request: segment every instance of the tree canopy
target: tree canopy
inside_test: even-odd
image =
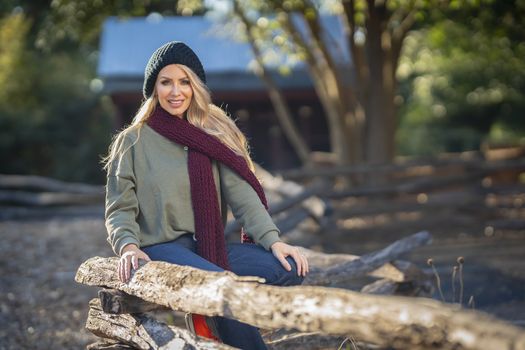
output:
[[[251,0],[242,2],[242,7],[249,25],[254,43],[266,58],[271,57],[271,50],[281,50],[287,59],[279,69],[284,74],[296,60],[305,60],[308,64],[327,118],[331,120],[332,150],[348,161],[381,161],[395,154],[420,155],[479,148],[482,142],[524,142],[525,121],[522,116],[525,109],[525,0],[500,1],[492,0],[447,1],[397,0],[388,1],[358,0],[301,0],[269,1]],[[68,180],[100,182],[104,179],[99,164],[100,156],[105,153],[113,131],[111,101],[98,90],[95,69],[98,57],[98,43],[104,19],[108,16],[143,16],[156,12],[166,16],[202,14],[214,10],[205,6],[214,3],[197,0],[162,1],[158,0],[114,1],[88,0],[5,0],[0,5],[0,151],[3,160],[0,172],[47,175]],[[349,47],[352,54],[351,80],[356,85],[348,85],[346,72],[340,70],[325,41],[330,39],[319,20],[322,14],[334,14],[343,17]],[[298,31],[292,16],[299,16],[308,32]],[[222,7],[235,16],[233,1],[221,1]]]

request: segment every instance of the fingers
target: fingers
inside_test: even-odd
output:
[[[285,258],[283,254],[279,253],[278,253],[276,254],[275,255],[278,260],[279,260],[282,265],[287,271],[291,271],[291,266]]]
[[[131,261],[133,269],[137,270],[139,266],[138,263],[138,257],[137,255],[133,255],[131,258]]]
[[[122,259],[123,258],[119,259],[118,268],[118,272],[119,280],[122,282],[124,282],[122,267]]]
[[[309,266],[308,262],[306,258],[300,251],[297,247],[291,246],[287,244],[282,242],[277,242],[272,247],[272,251],[275,257],[280,261],[283,266],[287,271],[291,271],[291,265],[287,262],[286,257],[290,256],[294,261],[297,267],[297,275],[305,277],[309,270]]]
[[[127,283],[131,276],[131,269],[137,270],[140,266],[139,265],[139,259],[142,259],[146,261],[151,261],[148,255],[142,252],[125,252],[121,257],[119,261],[118,268],[118,275],[121,282]]]
[[[291,250],[290,255],[294,260],[297,266],[297,275],[300,276],[305,277],[308,272],[309,274],[309,265],[306,257],[302,254],[298,248],[294,247],[292,251]]]
[[[309,264],[307,259],[303,254],[304,262],[305,260],[306,269],[306,273],[309,273]]]
[[[130,268],[129,255],[125,257],[124,262],[124,273],[125,281],[126,283],[129,279],[130,275]]]
[[[298,255],[299,255],[302,275],[304,278],[309,271],[309,265],[306,256],[300,253],[300,250]],[[299,263],[298,264],[299,266]],[[299,267],[298,268],[299,270]]]
[[[297,267],[297,275],[299,276],[303,276],[304,274],[304,267],[303,260],[301,255],[297,249],[295,249],[291,255],[295,262]]]
[[[292,254],[291,254],[293,259],[295,260],[295,264],[297,265],[297,276],[301,276],[305,277],[309,270],[308,263],[305,256],[300,253],[298,249],[297,251]]]
[[[126,269],[130,267],[129,266],[127,263],[128,256],[122,256],[120,260],[119,259],[118,269],[118,273],[120,281],[126,283],[128,278],[127,279],[127,275],[130,272],[126,273]]]

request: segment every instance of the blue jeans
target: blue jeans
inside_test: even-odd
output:
[[[232,272],[241,276],[258,276],[264,278],[269,285],[284,286],[300,285],[304,278],[297,275],[297,268],[293,259],[288,256],[287,260],[293,268],[290,272],[286,271],[279,261],[272,254],[259,245],[254,244],[228,243],[227,249],[229,264]],[[223,271],[223,269],[206,260],[195,253],[196,245],[190,234],[186,234],[173,241],[141,248],[152,260],[163,261],[180,265],[186,265],[210,271]],[[225,344],[242,349],[267,349],[257,328],[248,324],[216,315],[215,319],[221,339]]]

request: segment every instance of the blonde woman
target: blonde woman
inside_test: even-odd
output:
[[[183,42],[170,42],[155,50],[146,67],[143,91],[145,100],[130,126],[118,134],[111,146],[105,167],[107,171],[107,189],[105,213],[108,241],[119,257],[119,278],[124,282],[129,281],[131,269],[138,269],[138,259],[164,261],[211,271],[229,270],[239,275],[261,276],[271,285],[299,285],[309,270],[307,259],[296,248],[281,241],[278,230],[267,211],[267,202],[260,184],[254,175],[246,139],[232,120],[218,107],[212,104],[203,67],[195,53]],[[266,348],[256,327],[221,317],[208,318],[191,314],[188,325],[197,333],[241,349],[262,349]],[[227,204],[244,228],[243,243],[226,244],[224,226]]]

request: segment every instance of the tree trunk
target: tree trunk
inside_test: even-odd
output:
[[[262,79],[266,86],[279,123],[292,147],[300,160],[303,166],[310,166],[311,162],[310,157],[310,150],[296,126],[291,112],[287,102],[282,93],[266,68],[263,61],[261,52],[257,44],[254,36],[252,32],[254,26],[248,19],[238,0],[233,2],[235,14],[239,17],[246,28],[246,34],[251,48],[258,65],[257,75]]]
[[[367,58],[370,75],[370,81],[364,104],[367,121],[366,134],[366,161],[372,163],[383,163],[390,162],[393,158],[395,148],[394,146],[395,118],[393,69],[391,39],[390,33],[386,27],[388,15],[385,3],[377,4],[372,0],[368,0],[368,15],[366,23],[367,34],[366,39]]]

